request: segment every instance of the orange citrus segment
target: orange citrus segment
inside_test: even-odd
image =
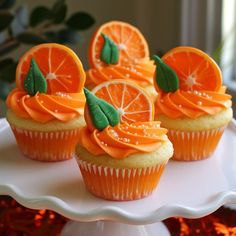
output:
[[[45,77],[47,81],[47,93],[52,94],[56,92],[65,92],[70,93],[81,92],[83,88],[85,81],[85,73],[82,64],[76,54],[69,48],[60,44],[52,43],[47,44],[41,44],[33,47],[22,56],[19,61],[16,71],[16,83],[18,88],[24,89],[24,80],[29,70],[31,59],[34,58],[41,71]]]
[[[179,79],[180,85],[180,89],[185,90],[204,90],[217,91],[221,88],[222,82],[222,77],[220,69],[214,60],[208,55],[202,51],[198,49],[191,47],[185,46],[181,46],[173,49],[167,52],[161,59],[174,70],[177,74]]]
[[[140,87],[133,83],[117,79],[119,80],[108,81],[101,84],[95,87],[92,91],[96,96],[108,102],[114,106],[118,111],[120,115],[121,122],[125,122],[130,123],[137,121],[143,122],[144,121],[152,121],[154,117],[154,107],[151,99],[147,93]]]
[[[104,40],[100,33],[102,33],[109,37],[119,48],[119,60],[118,64],[124,65],[125,64],[132,64],[136,62],[141,59],[149,58],[149,52],[148,45],[145,39],[139,30],[135,27],[127,23],[118,21],[112,21],[107,23],[106,23],[99,27],[99,28],[95,33],[90,43],[89,52],[89,62],[91,67],[97,68],[101,66],[106,66],[107,64],[101,61],[100,57],[102,49],[104,44]]]

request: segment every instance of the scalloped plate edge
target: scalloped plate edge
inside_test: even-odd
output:
[[[197,218],[202,217],[211,213],[215,211],[220,207],[225,204],[231,204],[236,203],[236,191],[231,191],[218,193],[214,198],[210,204],[206,204],[199,208],[193,208],[175,204],[167,205],[161,207],[152,212],[145,215],[139,216],[132,214],[117,207],[102,207],[98,209],[84,213],[80,213],[74,210],[67,204],[63,201],[56,197],[50,196],[40,196],[36,198],[28,197],[24,196],[16,186],[8,184],[4,185],[0,185],[0,194],[4,195],[8,195],[14,198],[17,202],[26,207],[34,209],[47,209],[52,210],[64,216],[73,220],[84,222],[102,220],[107,220],[118,221],[123,223],[136,224],[148,224],[158,222],[170,217],[177,216],[188,218]]]

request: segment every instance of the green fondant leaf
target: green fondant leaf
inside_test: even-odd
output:
[[[101,53],[100,59],[107,64],[117,64],[119,60],[119,49],[118,47],[109,37],[102,33],[103,34],[101,34],[104,39],[104,44]]]
[[[38,92],[42,93],[46,93],[47,91],[47,83],[45,78],[39,68],[35,60],[33,59],[32,59],[30,64],[30,68],[26,77],[24,81],[24,88],[29,95],[33,96]]]
[[[99,106],[102,111],[106,116],[106,117],[108,120],[110,125],[114,127],[114,126],[118,124],[120,120],[119,118],[119,114],[115,108],[110,104],[103,100],[100,99],[97,101]]]
[[[98,98],[86,88],[84,88],[84,92],[86,97],[86,101],[90,116],[94,126],[99,130],[103,130],[104,129],[109,125],[114,126],[118,124],[119,122],[119,115],[116,109],[110,104],[103,100]]]
[[[88,105],[89,109],[89,111],[91,118],[92,122],[94,125],[98,130],[102,130],[106,128],[109,124],[109,122],[106,116],[105,115],[101,110],[98,104],[94,104],[92,105]]]
[[[110,64],[117,64],[119,60],[119,49],[117,45],[113,42],[111,44],[111,55]]]
[[[102,35],[103,39],[104,37],[104,43],[101,53],[100,59],[107,64],[110,64],[111,50],[110,42],[109,41],[108,37],[103,34]]]
[[[172,92],[176,91],[179,87],[179,80],[177,75],[175,71],[161,60],[158,56],[154,55],[153,58],[156,64],[156,71],[155,78],[156,82],[160,89],[161,89],[165,92]]]
[[[31,61],[30,69],[24,81],[24,88],[25,90],[28,94],[33,96],[34,94],[34,80],[32,78],[34,77],[33,73],[33,69],[31,69],[32,67],[32,63]]]

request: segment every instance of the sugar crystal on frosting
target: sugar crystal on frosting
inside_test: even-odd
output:
[[[128,142],[128,139],[127,138],[123,138],[124,143],[125,142]]]
[[[73,98],[71,96],[65,93],[61,92],[56,92],[55,95],[58,96],[70,99]]]

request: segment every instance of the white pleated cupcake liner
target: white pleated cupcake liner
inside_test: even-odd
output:
[[[99,165],[93,164],[78,158],[77,161],[79,166],[86,186],[89,191],[95,195],[102,198],[110,200],[118,200],[120,201],[137,199],[145,197],[151,194],[156,187],[159,181],[161,175],[165,166],[165,164],[158,165],[150,167],[136,168],[118,168],[106,167]]]
[[[75,146],[78,140],[79,129],[70,130],[52,131],[47,132],[45,131],[39,131],[27,130],[16,127],[13,125],[10,126],[15,136],[18,145],[22,153],[28,158],[40,161],[60,161],[67,160],[73,157],[74,155]]]
[[[204,159],[208,157],[213,153],[216,148],[219,141],[224,131],[225,127],[225,126],[222,127],[208,130],[198,131],[181,131],[169,129],[168,132],[168,136],[174,147],[174,155],[172,159],[173,160],[187,161],[200,160]]]

